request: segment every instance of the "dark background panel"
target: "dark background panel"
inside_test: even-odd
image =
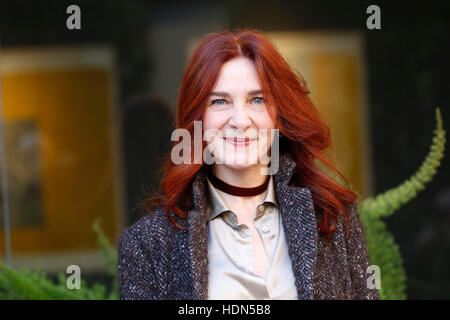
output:
[[[142,127],[142,117],[126,115],[128,108],[148,103],[158,105],[161,110],[174,110],[175,106],[152,96],[150,81],[156,62],[151,53],[155,46],[164,46],[166,43],[151,43],[148,36],[156,19],[174,19],[188,15],[195,9],[217,4],[225,17],[224,26],[228,28],[247,27],[270,31],[280,30],[358,30],[364,33],[367,53],[370,134],[373,153],[374,191],[379,193],[396,186],[411,176],[418,168],[429,150],[435,126],[435,108],[440,106],[447,132],[450,121],[449,43],[450,35],[450,3],[442,1],[334,1],[330,0],[312,1],[150,1],[24,1],[2,0],[0,4],[0,31],[2,48],[64,44],[85,44],[112,43],[118,53],[119,97],[125,126],[124,134],[124,157],[127,163],[128,205],[130,212],[138,196],[137,180],[156,187],[154,168],[147,167],[142,158],[154,159],[154,154],[168,149],[163,136],[156,149],[139,154],[139,146],[127,144],[138,132],[133,132],[133,123],[139,119]],[[443,161],[437,175],[423,192],[386,221],[400,247],[408,277],[408,299],[450,298],[450,277],[447,271],[450,265],[450,165],[447,157]],[[82,30],[72,31],[65,28],[66,6],[76,4],[82,8]],[[368,30],[365,25],[367,15],[365,11],[369,4],[378,4],[381,9],[382,30]],[[170,114],[161,111],[160,123],[170,132]],[[138,214],[130,214],[129,224],[138,219]]]

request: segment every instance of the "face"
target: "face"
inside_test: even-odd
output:
[[[206,109],[203,116],[203,131],[207,146],[214,158],[214,162],[235,168],[245,168],[262,162],[263,156],[265,160],[273,138],[274,123],[267,110],[258,77],[252,61],[244,57],[237,57],[225,63],[222,67],[216,84],[206,102]]]

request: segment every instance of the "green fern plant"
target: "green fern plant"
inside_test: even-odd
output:
[[[92,224],[92,229],[97,235],[97,243],[100,249],[103,256],[106,271],[107,275],[111,277],[113,285],[109,299],[117,299],[118,297],[117,267],[118,257],[117,251],[111,244],[109,240],[104,233],[100,226],[100,219],[98,219]]]
[[[66,282],[67,276],[61,273],[57,275],[57,281],[50,280],[44,272],[40,270],[32,271],[22,268],[17,270],[0,263],[0,300],[118,300],[117,282],[116,278],[117,256],[116,251],[110,243],[100,226],[100,220],[98,219],[93,223],[92,227],[93,231],[97,233],[97,242],[104,259],[107,274],[111,277],[113,284],[111,292],[108,294],[104,285],[98,284],[88,287],[87,283],[81,278],[81,289],[68,290]]]
[[[58,274],[58,280],[56,283],[47,278],[46,274],[40,270],[34,271],[30,271],[24,268],[16,270],[0,263],[0,299],[15,300],[102,300],[107,299],[105,287],[97,283],[89,289],[85,281],[81,280],[81,289],[77,290],[68,290],[66,283],[66,277],[62,274]]]
[[[425,188],[425,184],[431,181],[444,155],[445,143],[445,131],[443,127],[440,109],[436,108],[436,114],[437,125],[434,134],[433,141],[429,152],[424,161],[416,173],[410,178],[398,186],[378,195],[374,198],[370,197],[362,201],[358,208],[365,231],[368,250],[370,258],[372,264],[379,266],[381,271],[381,287],[379,291],[380,299],[406,299],[406,277],[405,272],[402,266],[403,263],[398,246],[395,242],[393,236],[387,231],[385,223],[380,219],[391,215],[401,207],[412,199],[417,196],[418,192]]]

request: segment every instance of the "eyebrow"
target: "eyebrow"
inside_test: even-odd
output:
[[[212,92],[208,95],[213,96],[219,96],[224,97],[228,97],[231,95],[227,92],[219,91],[214,91],[216,92]],[[258,89],[259,90],[252,90],[248,92],[249,97],[251,95],[262,94],[262,90]]]

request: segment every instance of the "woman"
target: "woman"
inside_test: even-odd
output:
[[[356,207],[356,194],[321,172],[315,165],[315,159],[321,160],[345,179],[322,152],[331,145],[330,132],[312,103],[304,80],[293,72],[271,43],[257,30],[241,29],[233,32],[226,31],[206,35],[197,47],[188,64],[179,92],[176,128],[181,130],[173,135],[174,146],[165,166],[159,195],[144,202],[149,214],[124,231],[120,239],[118,273],[121,299],[378,299],[377,291],[367,286],[369,260],[363,231]],[[200,123],[202,139],[198,139]]]

